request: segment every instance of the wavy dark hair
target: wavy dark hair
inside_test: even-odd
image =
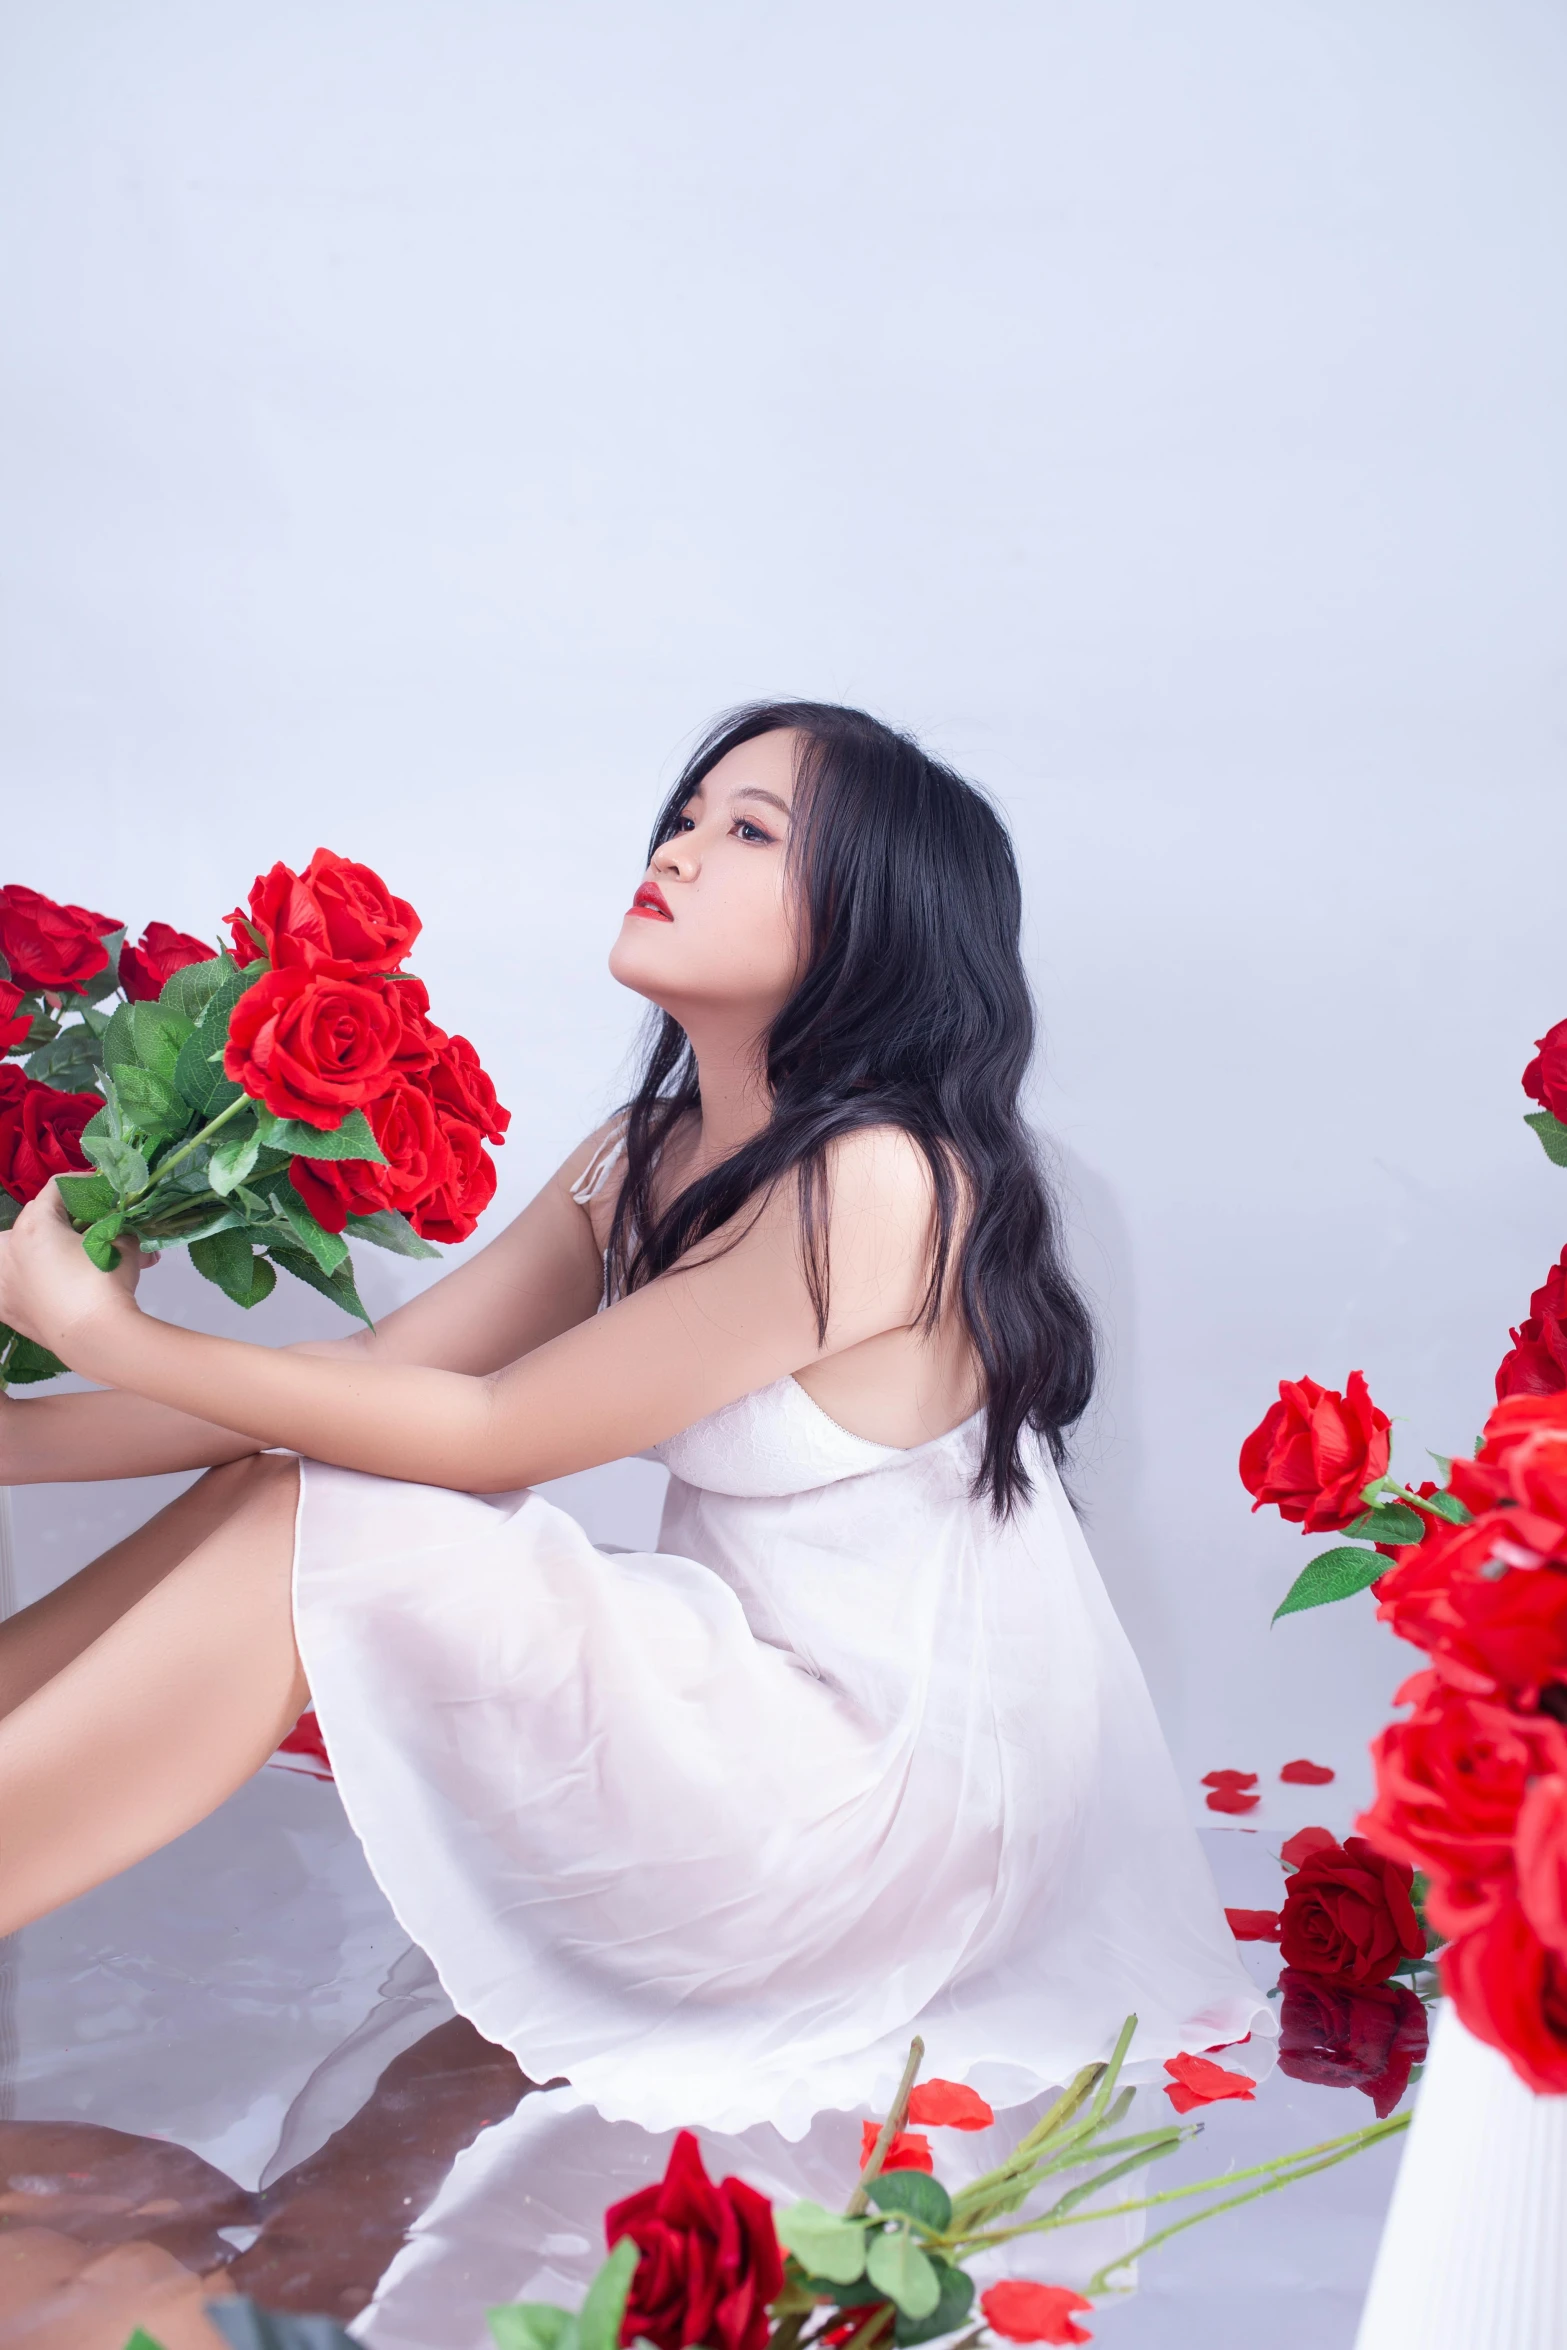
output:
[[[920,1327],[932,1328],[950,1297],[959,1305],[982,1373],[986,1438],[974,1490],[1005,1517],[1031,1488],[1021,1437],[1031,1427],[1062,1463],[1067,1431],[1087,1407],[1094,1376],[1093,1326],[1063,1258],[1058,1214],[1018,1102],[1034,1043],[1033,1006],[1020,955],[1021,893],[1009,836],[986,797],[907,736],[856,709],[805,701],[750,704],[720,718],[701,741],[659,812],[649,854],[672,836],[685,803],[729,750],[773,730],[794,730],[800,741],[789,859],[805,941],[803,974],[764,1038],[772,1115],[759,1133],[657,1210],[652,1190],[661,1147],[677,1120],[700,1104],[698,1069],[683,1028],[668,1014],[657,1015],[625,1124],[627,1170],[610,1233],[609,1292],[622,1295],[654,1278],[788,1174],[797,1178],[805,1272],[822,1337],[828,1322],[828,1150],[838,1137],[872,1125],[901,1127],[923,1151],[933,1182],[936,1232]]]

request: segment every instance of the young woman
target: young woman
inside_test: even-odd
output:
[[[0,1479],[12,1482],[208,1470],[170,1509],[0,1630],[0,1933],[150,1853],[210,1811],[268,1756],[308,1698],[317,1708],[348,1814],[404,1927],[430,1953],[458,2009],[540,2080],[563,2073],[607,2115],[735,2128],[875,2099],[919,2029],[933,2070],[1013,2102],[1103,2050],[1134,2007],[1146,2057],[1241,2036],[1257,2010],[1189,1825],[1144,1687],[1061,1488],[1056,1463],[1091,1390],[1091,1337],[1017,1103],[1033,1040],[1011,847],[986,800],[906,738],[854,710],[795,703],[742,710],[711,732],[666,802],[610,968],[663,1013],[638,1092],[487,1249],[361,1337],[284,1351],[177,1330],[140,1310],[135,1263],[97,1273],[48,1193],[0,1241],[0,1313],[102,1389],[3,1406]],[[672,1472],[658,1552],[608,1555],[530,1487],[576,1469],[649,1452]]]

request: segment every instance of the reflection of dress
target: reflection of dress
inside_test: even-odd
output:
[[[904,1452],[846,1433],[789,1377],[717,1412],[654,1449],[672,1473],[657,1553],[605,1553],[561,1510],[534,1493],[475,1496],[304,1464],[294,1595],[300,1649],[348,1815],[403,1926],[431,1956],[456,2006],[539,2081],[563,2074],[608,2118],[735,2130],[765,2118],[796,2137],[818,2110],[884,2099],[916,2028],[927,2041],[926,2072],[971,2080],[999,2105],[1025,2100],[1108,2046],[1129,2009],[1142,2018],[1135,2053],[1153,2057],[1240,2037],[1262,2005],[1238,1961],[1139,1672],[1048,1459],[1037,1456],[1035,1499],[1003,1526],[971,1494],[980,1422]]]

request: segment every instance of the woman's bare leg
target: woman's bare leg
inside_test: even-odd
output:
[[[252,1488],[246,1479],[256,1455],[247,1460],[208,1472],[145,1524],[46,1595],[0,1624],[0,1719],[57,1674],[223,1523]]]
[[[268,1758],[309,1697],[293,1636],[290,1579],[299,1464],[290,1456],[260,1455],[213,1475],[229,1480],[229,1508],[216,1526],[0,1723],[0,1934],[9,1933],[159,1849],[212,1811]]]

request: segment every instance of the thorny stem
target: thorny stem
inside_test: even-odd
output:
[[[906,2116],[911,2091],[924,2055],[924,2042],[917,2034],[912,2041],[900,2083],[889,2114],[881,2129],[869,2158],[862,2170],[859,2182],[846,2208],[845,2216],[854,2217],[864,2213],[868,2204],[868,2185],[879,2175],[885,2159]],[[851,2350],[861,2339],[857,2334],[845,2350]]]

